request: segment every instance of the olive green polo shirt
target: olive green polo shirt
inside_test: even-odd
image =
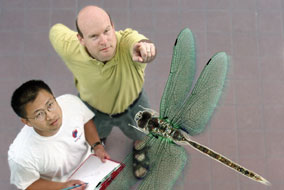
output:
[[[77,38],[77,32],[73,31],[61,24],[55,24],[50,30],[49,36],[51,44],[52,44],[55,50],[73,74],[75,80],[75,84],[80,94],[81,99],[85,101],[99,111],[110,114],[120,113],[126,110],[129,106],[138,96],[142,89],[144,82],[144,73],[146,66],[146,64],[135,62],[132,61],[131,48],[136,42],[146,38],[133,29],[126,29],[123,31],[116,32],[117,42],[116,53],[114,57],[105,64],[89,56],[85,49],[85,47],[80,44]]]

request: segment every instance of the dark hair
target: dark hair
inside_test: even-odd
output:
[[[76,29],[79,35],[83,38],[83,35],[78,25],[78,18],[77,16],[75,23]],[[109,17],[111,25],[112,23],[113,25],[112,20],[108,12],[106,11],[105,11]]]
[[[11,105],[14,111],[18,116],[22,118],[26,118],[26,112],[25,107],[27,103],[32,102],[35,100],[40,90],[45,90],[51,94],[53,95],[53,94],[49,86],[41,80],[31,80],[24,83],[14,91],[14,92],[11,99]]]
[[[75,23],[78,34],[83,38],[83,35],[78,25],[78,18],[76,18],[76,22]]]

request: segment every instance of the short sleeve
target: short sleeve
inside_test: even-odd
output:
[[[80,114],[83,119],[84,124],[86,123],[94,117],[95,115],[82,101],[80,98],[74,95],[68,94],[64,95],[63,95],[57,98],[57,100],[66,102],[65,103],[65,105],[68,105],[68,108],[76,111],[77,114]]]
[[[147,39],[144,35],[140,34],[135,30],[133,30],[129,28],[123,31],[119,31],[119,33],[121,36],[121,45],[125,47],[126,46],[130,48],[136,43],[140,41],[140,40]]]
[[[75,100],[76,101],[77,101],[78,108],[80,111],[82,115],[84,123],[86,123],[94,117],[95,115],[82,101],[79,97],[75,96],[73,96]]]
[[[8,160],[10,168],[11,174],[10,180],[11,184],[13,184],[17,186],[17,188],[21,189],[25,189],[31,185],[33,183],[40,178],[40,174],[33,168],[29,167],[24,167],[17,163],[12,160]]]

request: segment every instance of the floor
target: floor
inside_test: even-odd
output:
[[[1,189],[12,190],[17,189],[9,183],[9,170],[7,162],[7,149],[23,125],[10,108],[10,97],[15,88],[25,81],[36,78],[45,80],[57,95],[68,93],[77,94],[73,82],[72,75],[51,47],[48,38],[48,30],[53,24],[60,22],[74,29],[74,21],[78,10],[87,5],[94,4],[105,8],[110,14],[117,30],[131,27],[148,37],[154,42],[158,50],[156,61],[147,67],[145,87],[149,96],[151,105],[154,109],[159,110],[159,103],[168,74],[171,61],[172,48],[177,35],[182,28],[189,27],[196,37],[198,74],[202,68],[213,54],[219,51],[226,51],[231,57],[231,63],[229,76],[224,95],[205,132],[193,139],[225,155],[235,161],[260,174],[271,182],[272,186],[268,187],[249,180],[190,148],[186,149],[191,158],[190,163],[183,173],[183,183],[176,189],[213,190],[282,190],[284,186],[284,78],[284,46],[283,42],[284,18],[284,0],[175,0],[122,0],[118,1],[104,0],[0,0],[0,90],[1,94],[0,109],[0,183]],[[108,141],[107,149],[115,159],[122,160],[131,147],[131,141],[124,136],[120,131],[114,129]]]

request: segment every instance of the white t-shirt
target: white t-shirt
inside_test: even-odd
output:
[[[53,181],[65,181],[82,161],[89,155],[90,151],[89,145],[86,141],[84,131],[84,124],[94,117],[94,113],[90,111],[80,99],[76,96],[67,94],[68,95],[62,95],[56,99],[62,110],[62,125],[58,132],[54,135],[49,137],[43,137],[36,133],[32,127],[24,126],[14,141],[10,146],[8,153],[8,160],[11,172],[11,176],[10,180],[11,184],[15,184],[19,189],[24,189],[40,178],[41,178]]]

